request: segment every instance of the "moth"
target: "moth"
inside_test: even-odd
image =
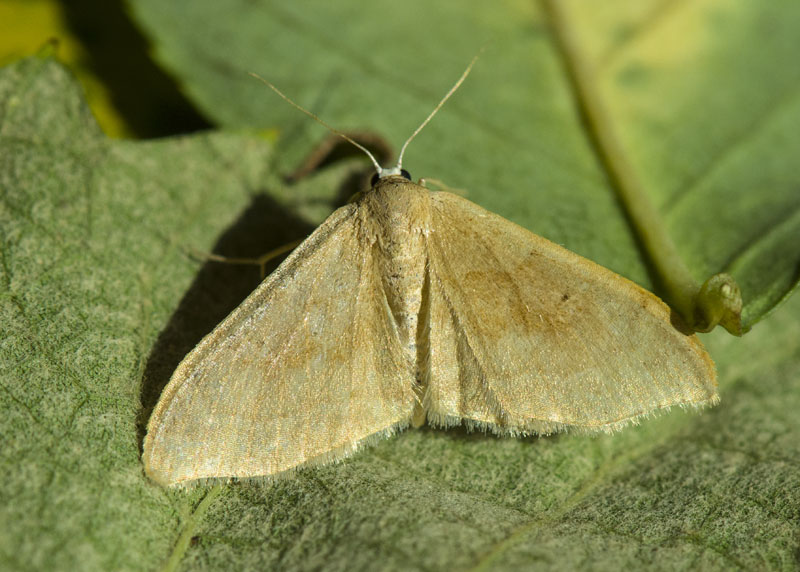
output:
[[[461,425],[502,435],[544,435],[569,429],[585,432],[614,431],[652,412],[678,405],[700,407],[718,401],[715,366],[696,336],[684,334],[672,325],[670,309],[656,296],[624,278],[454,194],[416,185],[401,167],[404,149],[468,75],[473,63],[403,147],[396,167],[383,169],[365,148],[377,170],[371,189],[330,215],[250,296],[190,352],[175,371],[149,421],[143,457],[146,474],[161,485],[185,484],[200,479],[270,477],[301,467],[342,459],[365,445],[409,427]]]

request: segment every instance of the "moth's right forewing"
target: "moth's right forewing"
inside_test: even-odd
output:
[[[329,217],[286,261],[184,359],[174,374],[151,417],[144,446],[144,461],[147,474],[162,485],[216,477],[253,477],[274,475],[301,465],[341,458],[369,439],[387,434],[408,423],[413,407],[413,370],[400,347],[376,270],[375,250],[358,231],[357,205],[347,205]]]
[[[429,239],[431,376],[428,408],[429,418],[447,425],[460,417],[490,426],[500,432],[550,432],[570,427],[588,430],[610,430],[652,411],[675,405],[705,405],[717,400],[715,372],[711,360],[695,336],[686,336],[671,325],[669,308],[655,296],[622,277],[461,198],[448,193],[432,193],[433,230]]]

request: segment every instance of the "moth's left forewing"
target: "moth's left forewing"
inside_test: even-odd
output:
[[[428,239],[431,365],[427,415],[433,423],[450,424],[462,418],[504,433],[529,432],[546,433],[570,427],[592,430],[612,430],[644,414],[675,405],[706,405],[717,400],[714,366],[698,339],[681,333],[671,324],[669,308],[654,295],[614,273],[536,235],[455,195],[441,192],[431,194],[433,231]]]
[[[409,424],[414,405],[413,370],[402,349],[383,294],[374,245],[363,241],[355,205],[348,205],[335,212],[261,285],[184,359],[173,375],[151,417],[145,442],[143,458],[147,475],[164,486],[205,479],[271,477],[304,465],[323,463],[341,458],[362,446]]]

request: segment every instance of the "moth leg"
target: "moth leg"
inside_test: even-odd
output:
[[[423,187],[431,189],[429,185],[433,185],[433,190],[442,191],[446,191],[463,197],[468,196],[469,192],[465,189],[455,188],[450,186],[440,179],[428,177],[419,178],[418,184]]]
[[[258,257],[254,258],[238,258],[203,252],[193,249],[190,250],[190,255],[201,260],[218,262],[227,264],[242,265],[253,265],[259,267],[261,279],[264,279],[266,272],[266,265],[272,260],[296,248],[304,240],[300,239],[285,244],[273,249]]]

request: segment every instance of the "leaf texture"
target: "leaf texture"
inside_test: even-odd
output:
[[[469,191],[469,199],[650,288],[643,261],[581,131],[544,19],[535,4],[511,2],[489,15],[449,4],[435,15],[416,4],[361,4],[324,3],[300,14],[287,5],[248,3],[160,3],[156,13],[143,1],[129,3],[162,61],[177,74],[205,111],[227,126],[279,125],[295,137],[282,140],[280,161],[260,135],[224,132],[148,142],[110,142],[101,135],[68,73],[50,61],[28,60],[3,69],[0,75],[0,430],[4,486],[0,496],[0,568],[16,570],[158,570],[172,555],[183,569],[391,569],[646,568],[797,568],[800,354],[796,296],[740,341],[719,333],[702,338],[719,367],[721,406],[700,415],[669,414],[613,436],[507,439],[453,430],[409,431],[341,464],[307,471],[270,486],[228,486],[195,514],[208,489],[164,493],[144,478],[139,449],[144,428],[140,401],[150,408],[181,358],[257,285],[251,271],[198,265],[182,253],[188,246],[248,257],[307,234],[333,210],[345,168],[332,168],[288,189],[275,174],[304,154],[320,134],[243,76],[257,70],[337,126],[370,128],[395,140],[405,138],[490,34],[496,39],[469,81],[408,153],[414,176],[432,175]],[[789,1],[755,5],[721,1],[613,3],[575,14],[581,36],[606,66],[602,82],[630,152],[694,272],[730,268],[744,289],[751,324],[771,310],[797,282],[795,175],[797,9]]]

